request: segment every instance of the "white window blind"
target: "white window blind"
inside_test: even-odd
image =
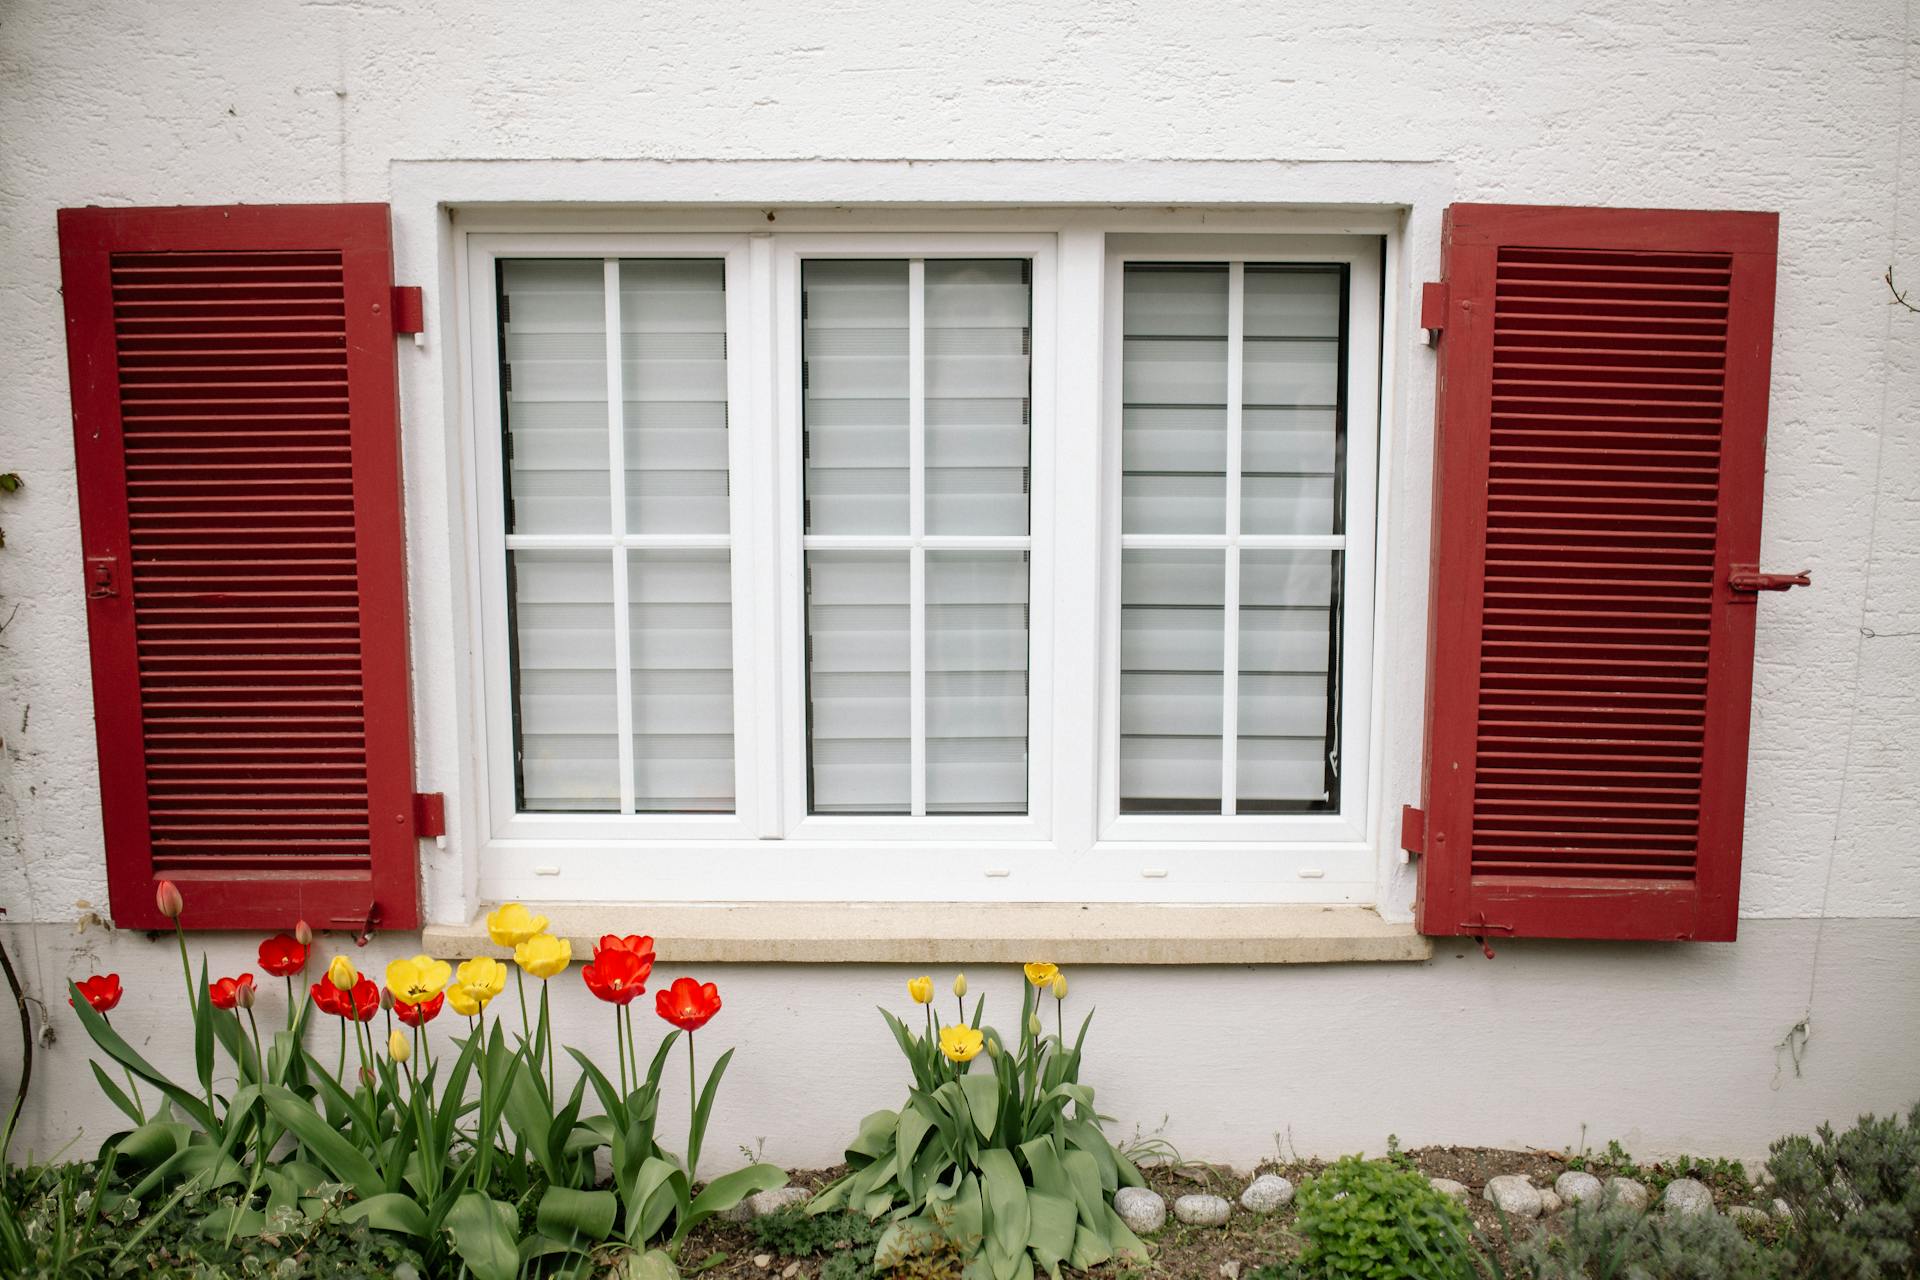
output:
[[[717,259],[503,259],[498,266],[500,345],[518,808],[523,811],[726,812],[734,807],[728,440],[724,264]]]
[[[1123,275],[1120,703],[1118,761],[1120,811],[1140,814],[1310,812],[1337,809],[1339,780],[1340,558],[1346,541],[1342,506],[1347,272],[1341,265],[1127,263]]]
[[[1017,814],[1027,812],[1029,506],[1031,390],[1031,264],[1023,259],[814,259],[802,265],[802,319],[809,806],[815,814]]]

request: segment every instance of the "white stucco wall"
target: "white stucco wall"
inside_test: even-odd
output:
[[[1920,285],[1920,230],[1902,203],[1920,175],[1914,32],[1909,7],[1883,0],[1814,6],[1679,0],[1600,9],[1466,0],[1357,9],[1349,4],[768,3],[531,5],[269,0],[258,5],[12,1],[0,6],[1,467],[27,479],[0,509],[0,901],[24,976],[52,1007],[66,976],[171,962],[145,939],[74,925],[105,900],[54,222],[60,205],[393,200],[400,278],[429,288],[428,345],[402,354],[420,777],[454,804],[451,849],[428,857],[427,904],[437,919],[464,914],[477,877],[461,783],[472,753],[458,640],[465,632],[446,279],[451,242],[438,203],[529,201],[968,199],[1005,205],[1102,197],[1127,202],[1406,204],[1404,299],[1434,263],[1439,208],[1448,199],[1779,210],[1781,255],[1763,562],[1812,570],[1817,587],[1761,602],[1740,943],[1706,948],[1513,944],[1494,963],[1444,946],[1430,964],[1295,969],[1095,971],[1075,989],[1101,1003],[1098,1088],[1122,1129],[1159,1127],[1189,1154],[1251,1161],[1287,1129],[1302,1152],[1406,1141],[1570,1143],[1582,1124],[1641,1149],[1756,1153],[1774,1132],[1920,1096],[1920,1024],[1909,979],[1920,967],[1920,317],[1889,307],[1880,275],[1891,262]],[[742,1044],[717,1151],[764,1135],[773,1158],[830,1161],[856,1115],[888,1100],[896,1077],[870,1004],[901,975],[865,969],[729,969],[725,1038]],[[1389,462],[1402,538],[1388,546],[1382,622],[1418,649],[1432,365],[1404,328],[1387,340],[1403,371],[1386,409],[1406,448]],[[26,1139],[43,1154],[107,1119],[82,1068],[78,1030],[58,1015]],[[1380,686],[1395,707],[1378,810],[1415,798],[1418,677],[1402,662]],[[1774,1049],[1812,1002],[1812,1037],[1797,1075]],[[1382,910],[1404,914],[1408,880],[1383,850]],[[791,1106],[791,1079],[831,1063],[817,1106]],[[128,1006],[122,1018],[137,1037],[164,1030],[166,1016]],[[246,963],[250,942],[214,941],[215,970]],[[0,1055],[0,1092],[12,1089],[11,1049]]]

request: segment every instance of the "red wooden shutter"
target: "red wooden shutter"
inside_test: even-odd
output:
[[[1429,661],[1419,925],[1428,934],[1730,940],[1736,929],[1755,618],[1752,575],[1759,541],[1777,233],[1774,214],[1455,205],[1446,217],[1445,282],[1429,301],[1441,327]]]
[[[303,918],[317,928],[414,927],[418,917],[389,214],[386,205],[61,210],[59,220],[106,849],[113,919],[123,927],[165,927],[152,895],[160,877],[182,886],[189,928],[282,929]]]

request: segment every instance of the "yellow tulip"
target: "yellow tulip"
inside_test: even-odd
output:
[[[984,1037],[981,1031],[965,1025],[943,1026],[939,1034],[940,1048],[944,1055],[954,1062],[963,1064],[969,1062],[981,1052],[984,1046]]]
[[[515,947],[544,932],[548,926],[548,918],[534,915],[524,906],[517,903],[507,903],[485,917],[489,937],[498,946]]]
[[[456,981],[447,987],[445,993],[448,1006],[457,1014],[470,1018],[479,1013],[484,1003],[475,997],[470,989]]]
[[[922,976],[909,980],[907,985],[910,996],[915,1003],[924,1005],[931,1003],[933,996],[933,984],[930,976]]]
[[[550,978],[562,971],[569,965],[571,958],[570,944],[549,934],[540,933],[516,945],[514,957],[520,968],[530,975],[543,980]]]
[[[396,959],[387,966],[386,983],[396,1002],[415,1006],[428,1001],[444,989],[452,976],[452,967],[447,963],[423,954],[406,959]]]
[[[453,985],[448,988],[448,997],[456,1011],[466,1016],[473,1016],[503,990],[508,970],[505,965],[491,957],[478,957],[462,963],[456,972]]]
[[[1068,982],[1064,973],[1059,973],[1052,979],[1051,993],[1056,1000],[1064,1000],[1068,992]]]
[[[396,1063],[406,1063],[410,1053],[410,1045],[408,1039],[400,1030],[396,1029],[391,1033],[389,1043],[389,1056]]]
[[[952,992],[958,998],[964,998],[967,993],[968,985],[964,973],[957,973],[952,985]]]
[[[1026,964],[1024,970],[1027,980],[1036,988],[1047,988],[1059,973],[1057,965],[1050,963],[1035,962]]]
[[[329,982],[339,991],[351,991],[358,979],[358,973],[351,961],[344,956],[334,956],[328,965],[327,975]]]

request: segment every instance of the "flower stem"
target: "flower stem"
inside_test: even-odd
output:
[[[515,969],[516,983],[523,1023],[523,1043],[532,1049],[531,1028],[524,988],[524,971],[516,962]],[[533,1066],[537,1074],[539,1064],[536,1057]]]
[[[613,1006],[615,1020],[615,1035],[621,1085],[620,1097],[623,1109],[630,1091],[625,1040],[623,1034],[622,1026],[623,1020],[622,1015],[623,1007],[617,1004]]]
[[[698,1096],[695,1060],[695,1034],[690,1029],[687,1034],[689,1071],[690,1103],[690,1129],[687,1156],[688,1163],[687,1176],[690,1189],[694,1184],[701,1135],[698,1128]]]
[[[549,1017],[548,994],[548,983],[543,979],[540,992],[541,1019],[542,1039],[544,1043],[547,1060],[547,1086],[551,1098],[557,1090],[557,1079],[554,1064],[554,1039]]]

